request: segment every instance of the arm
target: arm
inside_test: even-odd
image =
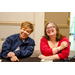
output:
[[[53,53],[55,54],[53,55],[44,56],[44,54],[39,56],[40,59],[66,59],[68,57],[70,49],[69,42],[69,40],[67,38],[65,39],[64,38],[61,44],[58,48],[59,51],[58,52],[56,48],[52,49],[55,51]],[[66,47],[66,42],[67,42],[68,45]],[[65,42],[63,41],[67,41]],[[60,47],[61,46],[63,47]],[[45,49],[46,49],[46,48],[45,47]],[[56,54],[57,53],[59,54]]]
[[[63,56],[62,57],[63,59],[64,57],[65,54],[66,57],[65,53],[66,55],[66,52],[64,52],[64,55],[62,54],[63,53],[56,54],[57,52],[62,50],[63,49],[67,47],[66,43],[67,45],[67,42],[62,42],[60,46],[59,45],[58,50],[55,48],[53,48],[53,53],[56,53],[50,56],[47,56],[41,55],[37,58],[44,59],[61,59],[59,57]]]
[[[68,58],[70,50],[70,49],[69,45],[68,47],[62,50],[60,54],[59,52],[58,55],[60,59],[64,59]]]
[[[46,56],[42,55],[38,56],[38,58],[43,59],[52,59],[52,60],[56,59],[60,59],[58,55],[59,54],[54,54],[56,55]]]
[[[11,42],[12,42],[9,37],[8,37],[4,43],[3,42],[2,49],[1,56],[4,58],[6,58],[7,54],[10,52],[11,48]]]
[[[14,51],[12,52],[16,54],[14,55],[18,57],[21,53],[20,52],[20,51],[21,50],[16,50],[18,51]]]
[[[51,59],[54,60],[54,59],[66,59],[68,57],[69,54],[69,47],[66,48],[66,45],[65,44],[66,44],[66,42],[62,42],[61,45],[58,47],[58,50],[56,48],[53,48],[54,51],[53,51],[53,53],[56,52],[57,53],[58,52],[58,50],[61,51],[62,50],[62,52],[57,54],[54,54],[50,56],[44,56],[44,55],[41,55],[38,58],[40,58],[40,59]],[[62,49],[63,49],[63,50]]]
[[[46,56],[53,55],[52,49],[50,48],[46,39],[47,38],[42,38],[40,42],[40,50],[42,54]]]
[[[68,43],[65,41],[64,41],[59,45],[61,46],[51,49],[53,50],[53,54],[55,54],[64,49],[68,46]]]
[[[54,54],[56,55],[48,56],[47,59],[53,59],[51,60],[60,59],[58,55],[59,54]]]
[[[70,50],[69,40],[65,37],[60,41],[60,45],[58,48],[58,53],[57,53],[59,57],[59,59],[64,59],[68,58]],[[60,50],[59,49],[60,46]],[[65,41],[65,42],[64,43],[64,41]]]
[[[40,45],[40,49],[42,54],[45,55],[47,54],[48,55],[46,56],[55,54],[67,47],[68,43],[64,40],[59,47],[55,48],[51,48],[49,47],[46,39],[44,38],[42,39],[41,40]]]
[[[68,45],[67,46],[67,47],[61,50],[62,51],[58,53],[58,55],[60,59],[64,59],[68,58],[70,50],[69,40],[66,38],[65,38],[61,41],[66,41]]]

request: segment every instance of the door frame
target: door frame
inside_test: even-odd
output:
[[[45,12],[35,12],[35,29],[34,27],[35,31],[34,35],[35,37],[34,36],[35,40],[35,44],[36,42],[35,50],[40,50],[40,40],[44,34],[44,26],[45,16]]]

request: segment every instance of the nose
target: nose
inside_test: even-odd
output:
[[[52,28],[47,29],[50,31]]]
[[[49,28],[50,31],[52,28]]]
[[[25,30],[24,33],[27,33]]]

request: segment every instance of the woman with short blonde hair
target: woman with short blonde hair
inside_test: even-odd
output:
[[[21,26],[20,33],[12,35],[8,37],[7,38],[5,42],[3,43],[2,48],[1,56],[4,58],[10,59],[12,61],[19,61],[19,57],[27,57],[31,56],[34,50],[35,42],[33,39],[28,36],[33,32],[34,29],[33,24],[27,21],[26,21],[22,23]]]

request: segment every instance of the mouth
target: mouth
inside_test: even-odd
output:
[[[26,34],[22,33],[22,36],[24,37],[28,36]]]

